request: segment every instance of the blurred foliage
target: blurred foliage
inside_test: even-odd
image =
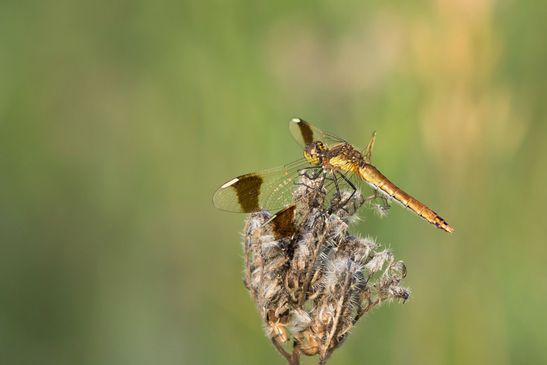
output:
[[[210,201],[214,189],[235,175],[292,161],[302,155],[286,128],[288,119],[297,115],[364,147],[373,129],[379,131],[373,161],[394,182],[440,212],[456,229],[455,235],[444,234],[396,206],[382,221],[364,209],[364,220],[354,229],[390,245],[409,267],[406,284],[413,289],[413,298],[403,306],[384,306],[365,319],[331,361],[337,364],[525,364],[546,363],[547,250],[544,204],[547,198],[547,112],[546,45],[542,37],[547,6],[545,1],[438,0],[429,2],[293,1],[258,2],[248,1],[5,1],[0,2],[0,250],[0,354],[5,364],[279,364],[283,362],[264,337],[257,314],[242,284],[240,236],[244,216],[216,211]]]

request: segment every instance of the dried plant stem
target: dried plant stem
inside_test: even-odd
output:
[[[300,363],[300,346],[299,344],[295,344],[293,350],[292,357],[292,361],[288,363],[291,365],[299,365]]]
[[[299,297],[298,303],[300,306],[304,304],[309,288],[310,283],[313,277],[314,271],[315,266],[326,236],[326,232],[322,232],[324,233],[317,239],[317,244],[315,249],[308,263],[308,268],[306,273],[305,278],[304,284]],[[322,224],[326,225],[324,218]]]
[[[342,293],[344,293],[338,301],[336,309],[335,317],[334,317],[331,329],[329,333],[322,352],[320,355],[320,364],[325,364],[333,349],[332,344],[332,340],[334,336],[338,329],[338,323],[343,309],[343,305],[347,297],[346,293],[347,293],[351,282],[350,279],[351,275],[349,270],[351,263],[348,262],[348,270],[345,275],[345,279]]]
[[[292,354],[286,351],[282,346],[277,340],[276,338],[272,338],[271,341],[274,346],[279,353],[286,359],[289,365],[299,365],[299,357],[297,354],[295,357],[295,353],[294,349]]]

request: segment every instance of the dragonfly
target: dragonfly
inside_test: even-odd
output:
[[[290,132],[294,138],[303,148],[304,158],[289,164],[272,169],[249,173],[233,178],[222,185],[213,195],[213,202],[217,209],[234,212],[250,213],[263,210],[287,212],[291,213],[291,193],[300,176],[305,169],[315,168],[335,181],[339,178],[349,184],[355,193],[356,187],[352,181],[362,182],[371,187],[378,196],[397,203],[438,228],[449,233],[454,232],[454,228],[429,207],[401,189],[380,172],[371,162],[371,156],[376,137],[375,131],[370,141],[364,151],[359,150],[346,141],[330,133],[325,132],[300,118],[294,118],[289,123]]]

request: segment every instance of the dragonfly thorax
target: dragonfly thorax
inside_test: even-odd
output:
[[[330,148],[326,154],[326,158],[324,162],[331,169],[340,171],[344,172],[345,171],[354,172],[358,171],[358,169],[366,164],[362,154],[352,146],[347,143],[340,143],[342,144],[335,145]]]

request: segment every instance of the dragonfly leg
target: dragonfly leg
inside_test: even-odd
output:
[[[334,183],[336,190],[336,195],[339,201],[331,206],[329,213],[336,209],[342,209],[348,213],[350,212],[345,209],[346,204],[352,199],[355,194],[357,190],[354,184],[342,173],[338,172],[334,172],[331,177],[326,178],[330,180]],[[351,187],[352,191],[349,197],[343,200],[342,199],[342,193],[339,186],[337,174]]]
[[[308,166],[310,167],[305,167],[300,170],[305,172],[302,174],[308,178],[308,179],[313,180],[317,179],[321,174],[323,171],[324,170],[320,167],[316,166]],[[313,170],[312,174],[309,174],[308,171],[305,171],[306,170]]]
[[[325,179],[333,182],[336,189],[336,193],[335,197],[336,195],[340,201],[341,199],[341,193],[339,188],[338,181],[336,176],[336,172],[335,172],[331,175],[333,176],[326,176],[325,174]],[[331,207],[327,210],[328,214],[331,214],[335,209],[342,206],[341,204],[332,204],[332,200],[331,202]]]
[[[351,194],[350,195],[344,202],[340,204],[342,207],[346,205],[354,196],[357,190],[355,186],[344,174],[339,172],[339,174],[351,188],[352,190]],[[354,201],[354,210],[356,210],[355,203]]]
[[[303,176],[304,176],[310,180],[315,180],[320,177],[323,172],[323,168],[316,166],[308,166],[310,167],[305,167],[301,169],[300,170]],[[317,189],[317,187],[310,186],[305,183],[298,181],[293,184],[297,185],[304,186],[310,189]],[[320,187],[318,190],[320,191],[323,185],[322,183]],[[314,170],[310,173],[306,170]]]

